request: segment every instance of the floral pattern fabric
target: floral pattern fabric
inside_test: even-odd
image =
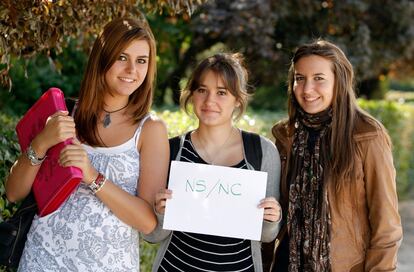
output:
[[[110,272],[123,271],[139,271],[139,238],[138,231],[119,220],[99,198],[92,194],[86,185],[82,183],[77,188],[58,210],[44,217],[35,216],[27,238],[25,247],[18,271],[57,271],[62,272],[106,271]],[[84,145],[93,166],[110,180],[130,194],[135,195],[139,176],[139,156],[137,145],[142,126],[148,116],[141,122],[132,138],[123,144],[113,147],[99,147],[95,148]]]

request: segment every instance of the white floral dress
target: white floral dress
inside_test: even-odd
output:
[[[58,210],[44,217],[35,216],[26,241],[25,247],[18,271],[57,271],[62,272],[77,271],[81,272],[88,271],[106,271],[110,272],[123,271],[139,271],[139,238],[138,231],[118,219],[97,197],[92,194],[85,184],[81,183],[78,187]],[[148,114],[140,123],[133,137],[121,145],[106,148],[102,147],[94,148],[84,144],[93,166],[121,188],[131,194],[135,196],[139,174],[139,154],[137,148],[137,144],[143,123],[149,116]]]

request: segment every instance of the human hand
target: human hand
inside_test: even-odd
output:
[[[80,168],[83,174],[83,182],[89,185],[95,180],[98,175],[97,171],[91,164],[87,153],[81,145],[79,141],[75,138],[72,144],[65,146],[62,150],[59,157],[59,164],[64,167],[74,166]]]
[[[156,194],[155,201],[155,208],[156,212],[160,214],[164,214],[165,210],[166,202],[167,199],[171,199],[172,197],[172,190],[166,189],[162,189]]]
[[[282,216],[282,212],[281,207],[277,200],[273,197],[268,197],[261,200],[258,206],[260,208],[264,208],[264,220],[266,220],[272,222],[277,222],[281,220]]]
[[[76,135],[75,125],[73,117],[69,116],[67,111],[58,111],[53,114],[49,116],[43,129],[32,141],[32,147],[35,149],[36,153],[39,157],[43,157],[46,153],[48,149],[57,144],[70,138],[74,138]]]

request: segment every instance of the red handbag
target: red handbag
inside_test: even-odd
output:
[[[73,143],[71,138],[52,147],[47,151],[45,160],[43,161],[33,184],[32,189],[38,208],[38,212],[39,216],[44,216],[51,213],[57,209],[67,198],[78,185],[83,177],[81,170],[75,167],[63,167],[59,165],[58,160],[59,155],[64,146]],[[22,152],[26,152],[27,149],[34,137],[44,128],[47,118],[59,110],[67,111],[63,92],[57,88],[49,88],[26,113],[16,126],[16,130],[19,142]]]

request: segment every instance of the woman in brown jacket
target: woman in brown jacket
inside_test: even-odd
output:
[[[313,43],[300,46],[294,54],[288,76],[288,119],[277,123],[272,130],[282,160],[281,201],[284,214],[285,230],[275,242],[276,255],[272,257],[273,249],[265,246],[263,252],[265,269],[272,263],[271,271],[395,271],[399,244],[402,238],[402,230],[398,208],[395,177],[390,139],[382,124],[357,106],[354,88],[354,76],[352,66],[342,51],[335,45],[326,41],[319,40]]]

